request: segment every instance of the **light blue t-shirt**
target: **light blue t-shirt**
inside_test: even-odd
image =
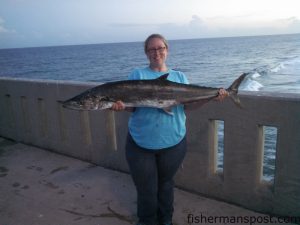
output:
[[[168,114],[162,110],[157,108],[143,107],[137,107],[130,117],[128,126],[129,128],[129,132],[135,142],[141,147],[148,149],[156,150],[173,146],[177,144],[182,140],[186,133],[186,125],[185,127],[186,118],[183,105],[180,105],[172,107],[173,116]],[[181,83],[188,84],[188,81],[186,77],[182,72],[173,70],[169,70],[168,72],[157,72],[152,70],[148,67],[134,70],[129,76],[129,80],[154,79],[159,77],[164,74],[169,73],[168,80],[175,82]]]

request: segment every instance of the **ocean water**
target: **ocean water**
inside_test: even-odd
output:
[[[250,74],[241,86],[239,90],[296,93],[300,93],[300,34],[285,35],[219,38],[180,40],[173,40],[169,41],[170,46],[167,64],[170,68],[177,69],[185,73],[191,83],[214,87],[228,87],[233,80],[243,72],[249,72]],[[105,82],[126,79],[128,75],[134,68],[147,66],[148,62],[143,50],[143,42],[134,42],[130,43],[119,43],[84,45],[48,47],[9,49],[0,49],[0,77],[6,77],[63,80],[90,81]],[[266,128],[264,177],[268,180],[273,180],[275,164],[276,128]],[[219,131],[220,148],[219,161],[222,162],[222,141],[223,129],[221,124]],[[219,163],[219,169],[222,169],[222,163]]]
[[[181,40],[169,41],[170,47],[168,62],[168,67],[184,71],[191,83],[215,87],[226,87],[240,74],[244,72],[251,72],[241,88],[242,90],[257,91],[270,91],[294,93],[300,93],[300,33],[291,35],[281,35],[246,37],[220,38]],[[132,43],[119,43],[49,47],[9,49],[0,49],[0,76],[9,77],[87,81],[96,81],[103,82],[127,79],[128,74],[135,68],[147,66],[147,60],[143,50],[143,42],[134,42]]]

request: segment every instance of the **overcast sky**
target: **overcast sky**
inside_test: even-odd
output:
[[[168,39],[179,39],[213,37],[259,35],[293,33],[300,33],[300,0],[105,0],[0,0],[0,48],[81,44],[142,41],[151,33],[162,33]]]

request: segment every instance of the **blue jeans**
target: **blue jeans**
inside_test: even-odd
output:
[[[147,225],[157,225],[157,223],[165,223],[172,222],[174,193],[174,183],[173,179],[176,172],[180,166],[184,158],[186,151],[186,137],[178,144],[172,147],[159,150],[152,150],[141,148],[135,143],[130,135],[128,135],[126,146],[126,157],[137,192],[137,213],[140,223]]]

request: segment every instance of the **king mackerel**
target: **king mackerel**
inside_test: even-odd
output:
[[[187,104],[195,102],[206,101],[215,98],[218,94],[220,88],[205,87],[196,85],[178,83],[167,80],[169,74],[165,74],[158,78],[151,80],[129,80],[110,82],[103,84],[87,90],[84,92],[70,99],[63,102],[62,103],[65,108],[76,110],[98,110],[109,109],[116,101],[121,100],[126,107],[151,107],[163,109],[167,113],[171,114],[171,107],[180,104]],[[233,101],[240,107],[240,102],[237,96],[239,86],[247,75],[247,73],[242,73],[226,90]]]

